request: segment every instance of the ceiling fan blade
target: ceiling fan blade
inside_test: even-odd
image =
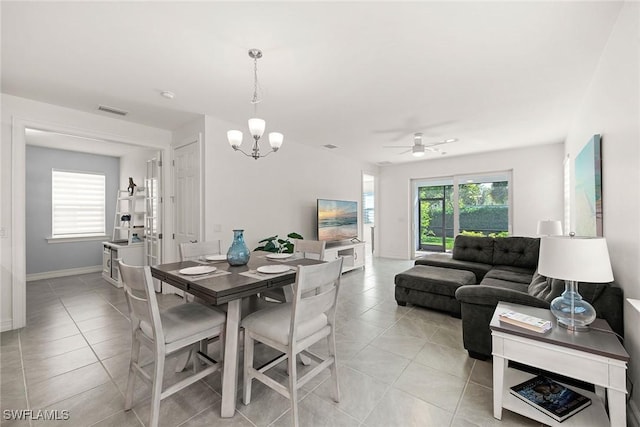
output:
[[[413,146],[414,145],[410,146],[402,146],[393,145],[389,146],[383,146],[383,148],[412,148]]]
[[[400,153],[398,153],[398,155],[402,155],[407,153],[412,152],[412,149],[410,149],[405,151],[404,151]]]

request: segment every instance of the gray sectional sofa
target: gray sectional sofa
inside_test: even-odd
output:
[[[424,266],[428,268],[437,267],[440,284],[446,276],[446,269],[467,271],[475,274],[475,284],[461,284],[452,281],[447,292],[441,292],[429,282],[430,273],[423,274],[423,288],[419,289],[417,278],[413,275],[413,283],[400,274],[396,278],[396,299],[399,304],[411,303],[449,312],[453,315],[461,314],[464,346],[472,357],[485,359],[491,356],[491,333],[489,327],[490,320],[499,301],[544,308],[548,308],[551,301],[564,291],[564,281],[543,277],[536,272],[537,267],[540,239],[527,237],[507,237],[503,238],[477,237],[460,235],[455,238],[453,253],[431,254],[416,260],[414,269]],[[605,319],[616,333],[623,335],[623,302],[621,289],[612,284],[581,284],[579,288],[581,295],[595,307],[598,317]],[[443,294],[452,292],[455,304],[449,300],[443,305]],[[411,283],[411,290],[404,287],[404,283]]]

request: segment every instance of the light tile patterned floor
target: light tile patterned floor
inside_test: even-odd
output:
[[[418,307],[398,307],[394,299],[393,277],[413,264],[409,261],[374,259],[364,269],[344,274],[339,299],[337,342],[341,396],[341,403],[331,401],[327,372],[305,385],[300,395],[300,422],[302,426],[360,426],[365,427],[538,425],[506,410],[501,422],[492,418],[491,364],[469,358],[462,346],[460,320]],[[123,412],[123,404],[131,338],[124,293],[106,282],[98,273],[30,282],[27,286],[27,328],[0,334],[0,409],[67,410],[71,416],[68,421],[1,421],[2,426],[140,426],[148,421],[150,389],[138,380],[134,410]],[[288,400],[255,381],[251,404],[245,407],[238,398],[236,415],[230,419],[220,419],[220,375],[215,374],[163,401],[161,407],[161,426],[291,426]],[[167,383],[176,382],[183,374],[173,373],[175,361],[169,360],[166,371]],[[159,295],[161,306],[166,307],[182,302],[174,295]],[[257,346],[256,359],[267,361],[274,355],[263,346]],[[276,378],[285,382],[286,367],[277,366]],[[314,350],[322,354],[326,349],[317,345]]]

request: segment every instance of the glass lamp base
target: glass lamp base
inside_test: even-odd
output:
[[[578,291],[578,284],[574,281],[565,281],[565,290],[562,295],[554,299],[550,305],[550,310],[557,319],[558,325],[573,331],[589,331],[588,325],[592,323],[596,317],[596,312],[592,305],[583,299]]]

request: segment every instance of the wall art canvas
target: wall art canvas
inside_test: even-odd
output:
[[[594,135],[576,157],[575,164],[575,208],[576,222],[575,231],[577,236],[603,236],[603,216],[602,193],[602,172],[601,139],[600,135]]]

